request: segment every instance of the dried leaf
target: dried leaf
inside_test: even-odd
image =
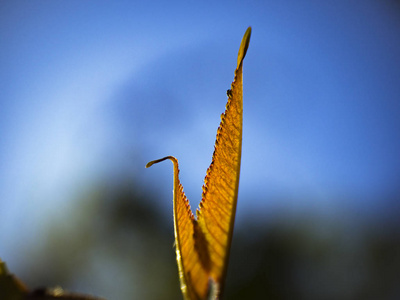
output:
[[[15,276],[9,273],[8,269],[5,263],[0,258],[0,299],[8,300],[19,299],[24,299],[28,292],[28,290],[24,284]]]
[[[147,167],[167,159],[171,160],[174,165],[174,220],[176,251],[182,293],[186,299],[205,299],[209,297],[213,299],[219,298],[222,293],[224,281],[226,275],[236,210],[240,169],[242,137],[243,100],[242,83],[242,63],[248,49],[252,27],[248,27],[240,46],[234,80],[231,85],[231,89],[227,91],[228,101],[218,129],[214,152],[211,164],[207,171],[203,191],[203,196],[195,219],[188,202],[179,179],[179,171],[177,159],[171,156],[150,162],[145,166]]]
[[[8,269],[5,263],[0,260],[0,299],[3,300],[105,300],[105,299],[82,294],[70,293],[65,292],[61,287],[51,288],[42,288],[31,291],[14,275],[9,273]]]

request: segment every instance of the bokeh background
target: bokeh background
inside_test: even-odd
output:
[[[242,36],[249,25],[254,29],[244,66],[244,134],[240,192],[225,299],[400,299],[400,2],[392,0],[338,1],[152,1],[35,1],[3,0],[0,5],[0,257],[16,275],[32,288],[60,285],[68,290],[93,294],[111,299],[180,299],[180,295],[173,241],[172,198],[172,165],[166,162],[149,169],[143,168],[148,161],[168,155],[175,155],[180,161],[181,179],[193,208],[199,204],[204,175],[211,160],[216,132],[236,64],[237,53]]]

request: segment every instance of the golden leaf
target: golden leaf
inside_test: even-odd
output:
[[[196,213],[197,219],[193,214],[179,179],[179,171],[177,159],[171,156],[149,162],[146,167],[167,159],[171,160],[174,165],[174,187],[173,191],[174,215],[174,224],[177,260],[182,292],[186,299],[195,299],[218,298],[222,295],[224,281],[226,275],[236,210],[240,170],[242,138],[243,98],[242,85],[242,66],[249,44],[251,32],[250,26],[244,35],[240,46],[234,80],[228,93],[228,101],[218,129],[214,152],[211,164],[207,171],[200,206]]]

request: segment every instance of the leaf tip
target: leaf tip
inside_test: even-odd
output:
[[[251,26],[249,26],[246,31],[242,39],[241,44],[239,50],[238,56],[237,67],[237,69],[243,60],[246,54],[247,50],[249,46],[250,39],[252,30]]]
[[[148,162],[145,167],[148,168],[152,166],[152,165],[163,161],[169,159],[175,163],[176,162],[177,164],[177,159],[175,157],[171,156],[166,156],[166,157]]]

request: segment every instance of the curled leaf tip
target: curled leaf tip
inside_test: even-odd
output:
[[[177,163],[177,159],[175,157],[171,156],[166,156],[166,157],[148,162],[145,167],[148,168],[152,166],[152,165],[163,161],[169,159],[174,163]]]
[[[243,60],[246,54],[249,45],[251,34],[252,29],[251,26],[249,26],[246,31],[242,39],[241,44],[239,50],[237,64],[237,68],[239,68],[239,66]]]

